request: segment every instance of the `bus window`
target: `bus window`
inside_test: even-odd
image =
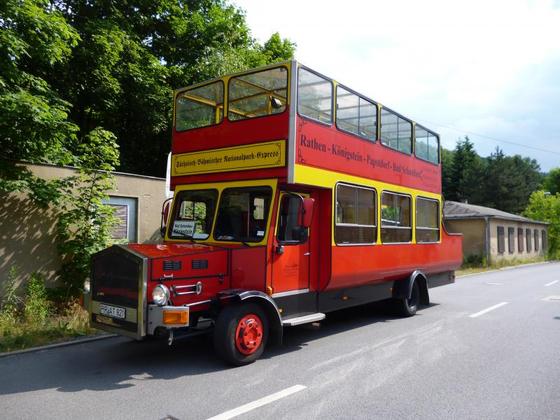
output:
[[[298,77],[298,110],[299,114],[324,123],[332,123],[332,82],[303,68],[300,67]]]
[[[412,135],[412,124],[408,121],[389,110],[385,108],[381,108],[381,127],[380,136],[382,144],[404,153],[411,154],[412,152],[412,143],[411,139]]]
[[[278,222],[277,237],[278,241],[282,243],[304,243],[308,237],[308,230],[300,225],[300,216],[302,212],[303,201],[301,196],[290,194],[284,194],[280,204],[279,218]]]
[[[395,193],[383,192],[381,206],[381,239],[383,243],[399,243],[410,242],[412,239],[411,216],[411,200],[410,196]]]
[[[374,141],[376,140],[377,116],[377,106],[371,102],[339,86],[338,85],[336,99],[336,121],[337,127],[341,130],[346,131],[364,138]]]
[[[214,232],[214,239],[221,241],[231,241],[260,242],[264,239],[266,230],[272,191],[270,187],[242,187],[240,188],[227,188],[222,192],[219,205]]]
[[[219,124],[223,118],[223,105],[224,87],[221,81],[216,82],[184,91],[179,93],[176,100],[175,119],[175,126],[177,131],[182,131],[190,129],[209,126]]]
[[[417,125],[415,129],[415,154],[418,158],[437,164],[439,163],[439,138],[434,134],[424,129]]]
[[[178,192],[176,200],[174,215],[169,237],[175,239],[182,239],[186,238],[197,239],[207,239],[210,235],[218,194],[218,190],[188,190]]]
[[[246,74],[231,78],[229,83],[228,110],[228,119],[233,121],[281,113],[286,109],[287,99],[287,95],[288,73],[286,67],[279,67],[254,73]]]
[[[439,242],[439,202],[436,200],[418,197],[416,201],[416,242],[420,243]]]
[[[338,184],[336,190],[336,208],[335,231],[335,242],[338,244],[371,244],[376,242],[376,194],[374,190],[366,188],[347,185],[342,184]]]

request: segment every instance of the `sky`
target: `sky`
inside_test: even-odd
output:
[[[263,43],[275,32],[297,44],[296,57],[298,61],[439,133],[443,147],[453,150],[458,139],[468,135],[480,156],[489,156],[498,146],[508,155],[518,154],[536,159],[543,171],[560,166],[560,0],[431,0],[413,1],[391,0],[347,0],[341,1],[291,0],[273,1],[255,0],[232,0],[233,4],[245,10],[247,22],[254,38]]]

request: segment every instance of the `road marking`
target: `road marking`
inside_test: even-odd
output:
[[[207,420],[227,420],[238,416],[246,413],[255,409],[273,402],[308,388],[303,385],[296,385],[291,387],[270,395],[233,409],[212,417]]]
[[[503,285],[503,283],[493,282],[486,282],[487,285]]]
[[[508,302],[502,302],[498,304],[488,308],[476,313],[469,316],[469,317],[474,318],[478,317],[487,313],[491,311],[499,308],[503,306],[508,304]]]
[[[555,284],[559,282],[559,280],[554,280],[556,281],[553,281],[549,283],[545,284],[545,287],[547,287]]]
[[[542,299],[544,301],[560,301],[560,296],[549,296]]]

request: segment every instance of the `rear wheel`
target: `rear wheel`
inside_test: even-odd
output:
[[[399,314],[405,317],[410,317],[416,314],[420,301],[420,289],[417,281],[414,281],[412,288],[412,292],[410,298],[406,297],[400,298],[396,301],[396,306]]]
[[[235,366],[239,366],[251,363],[258,359],[262,354],[268,338],[268,320],[264,312],[257,304],[251,303],[247,304],[233,305],[225,308],[220,314],[217,319],[214,333],[214,345],[216,353],[227,362]]]

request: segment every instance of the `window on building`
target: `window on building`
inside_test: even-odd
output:
[[[253,73],[237,76],[230,79],[229,85],[228,108],[228,116],[229,120],[239,120],[281,113],[286,109],[287,101],[288,72],[285,67],[278,67]]]
[[[498,253],[503,254],[505,251],[505,240],[504,227],[502,226],[498,226],[497,229],[498,249]]]
[[[298,113],[302,115],[324,123],[332,123],[332,84],[329,80],[300,67],[298,75]]]
[[[117,225],[113,228],[112,239],[113,239],[125,242],[137,242],[137,199],[130,197],[122,197],[110,196],[108,200],[105,203],[113,207],[115,216],[117,220]]]
[[[524,232],[523,228],[518,228],[517,232],[518,236],[518,251],[519,253],[523,253],[524,249]]]
[[[391,148],[408,154],[412,154],[412,126],[411,122],[399,116],[388,109],[382,107],[381,112],[381,123],[380,136],[382,144],[383,144]]]
[[[372,189],[342,184],[338,184],[336,190],[336,209],[335,232],[335,242],[338,244],[349,244],[376,243],[376,192]]]
[[[341,130],[354,134],[372,141],[376,141],[377,123],[377,106],[373,103],[350,91],[338,85],[336,99],[336,121],[337,127]]]
[[[542,249],[544,254],[546,254],[548,251],[548,247],[546,230],[542,230],[541,232],[542,234]]]
[[[436,200],[418,197],[416,201],[416,242],[420,243],[433,242],[439,241],[440,232],[439,229],[439,202]]]
[[[528,253],[532,252],[532,236],[531,231],[530,229],[526,229],[525,234],[526,232],[526,245],[527,251]]]
[[[415,131],[415,154],[418,158],[437,164],[439,163],[439,140],[438,136],[431,132],[417,125],[416,124]]]
[[[220,123],[223,118],[223,108],[224,86],[222,81],[217,81],[206,85],[193,88],[179,93],[176,98],[175,117],[175,122],[176,130],[180,131],[209,126]]]
[[[534,248],[535,252],[538,252],[539,250],[539,234],[537,229],[534,229],[533,233],[534,235]]]
[[[411,200],[410,196],[395,193],[383,192],[381,206],[381,240],[385,243],[399,243],[410,242],[412,239],[411,216]]]
[[[512,227],[508,227],[508,251],[511,255],[512,254],[515,252],[515,243],[514,245],[515,239],[515,229]]]

